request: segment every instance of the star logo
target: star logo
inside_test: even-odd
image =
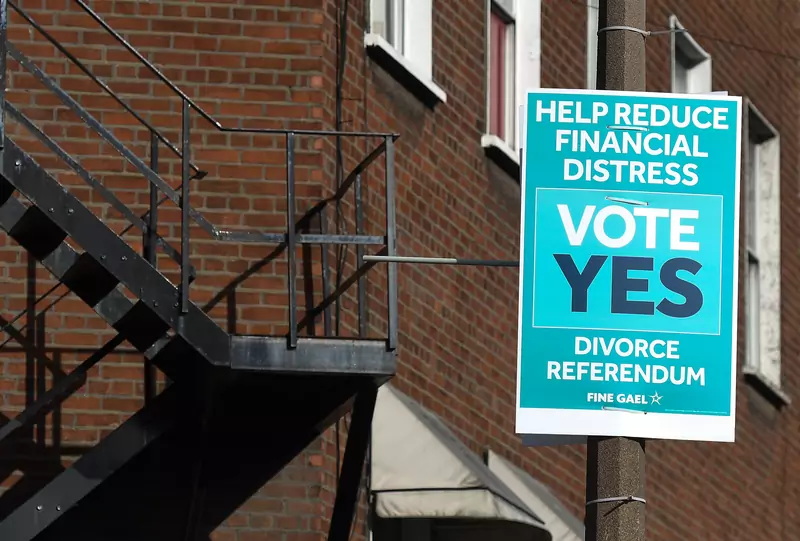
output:
[[[650,396],[651,400],[651,404],[656,404],[661,405],[660,400],[664,397],[660,396],[656,391],[655,394]]]

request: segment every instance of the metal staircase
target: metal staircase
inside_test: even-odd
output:
[[[299,130],[227,128],[202,109],[81,0],[73,2],[182,100],[181,148],[174,145],[16,4],[0,0],[0,96],[2,103],[2,167],[0,173],[0,228],[118,333],[0,429],[0,450],[24,429],[42,419],[86,382],[87,372],[123,342],[129,343],[169,378],[169,386],[83,456],[0,519],[0,540],[9,541],[37,539],[142,540],[206,539],[214,529],[334,421],[352,408],[351,428],[329,539],[343,539],[349,534],[377,387],[394,375],[397,334],[396,264],[387,265],[387,338],[368,340],[363,324],[359,336],[342,339],[329,331],[321,336],[298,336],[308,320],[325,314],[335,300],[357,283],[359,317],[364,304],[364,274],[373,266],[360,260],[366,247],[373,246],[385,255],[394,255],[394,134]],[[286,232],[228,231],[215,226],[189,204],[191,180],[207,176],[191,159],[190,114],[197,114],[221,132],[281,135],[286,141]],[[200,272],[190,264],[192,223],[218,243],[271,243],[285,248],[288,266],[288,333],[280,336],[237,335],[227,332],[191,299],[191,285]],[[34,77],[133,167],[150,185],[149,210],[139,217],[51,137],[5,97],[7,55]],[[151,162],[143,161],[41,68],[6,39],[5,22],[10,7],[151,133]],[[295,137],[362,137],[380,141],[341,183],[332,196],[322,200],[302,217],[295,216]],[[299,233],[311,220],[355,190],[356,224],[361,223],[361,174],[382,156],[385,175],[386,227],[384,236],[365,235],[359,226],[353,235]],[[359,268],[298,322],[296,252],[303,245],[357,245]],[[5,134],[6,120],[14,120],[114,209],[143,234],[144,254],[139,252],[91,210],[51,173]],[[157,235],[159,206],[168,200],[180,207],[180,247]],[[164,147],[181,160],[180,185],[174,189],[159,172],[158,147]],[[159,250],[180,266],[180,281],[174,284],[157,266]]]

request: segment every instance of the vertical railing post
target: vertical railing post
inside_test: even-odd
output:
[[[358,307],[358,334],[360,338],[366,337],[367,332],[366,309],[366,276],[359,276],[357,287]],[[356,221],[355,226],[357,235],[364,235],[364,219],[362,201],[362,176],[359,172],[356,177],[354,187]],[[361,243],[356,246],[357,270],[363,266],[364,247]]]
[[[330,293],[329,272],[329,246],[324,243],[321,244],[322,282],[322,298],[327,299]],[[331,337],[332,324],[330,307],[326,306],[323,310],[323,333],[325,338]],[[327,235],[327,217],[326,208],[324,205],[320,210],[320,235]]]
[[[149,191],[149,208],[146,233],[143,240],[144,256],[153,267],[157,269],[157,256],[158,204],[158,188],[150,182]],[[144,391],[146,404],[152,401],[156,395],[157,369],[150,359],[145,358]],[[158,162],[159,142],[155,132],[151,130],[150,137],[150,168],[158,174]]]
[[[5,105],[7,82],[7,37],[8,15],[8,4],[7,0],[0,0],[0,149],[4,148],[5,140]]]
[[[157,267],[157,239],[158,217],[158,189],[154,184],[150,183],[149,190],[149,207],[147,225],[144,241],[144,256],[152,266]],[[158,173],[158,151],[159,153],[158,139],[155,133],[151,131],[150,138],[150,168],[156,173]]]
[[[288,279],[289,313],[288,347],[293,350],[297,345],[297,326],[296,273],[296,242],[295,219],[295,185],[294,154],[295,136],[294,132],[287,132],[286,139],[287,195],[287,235],[286,239],[288,254]]]
[[[385,158],[386,210],[386,228],[387,256],[396,256],[396,225],[395,202],[395,168],[394,141],[393,136],[387,136],[385,140],[386,144]],[[388,313],[388,326],[387,349],[391,351],[396,350],[398,335],[398,300],[397,263],[389,262],[387,266],[387,283],[388,297],[387,301]]]
[[[183,98],[182,103],[182,175],[181,196],[180,200],[181,204],[181,276],[180,299],[180,314],[188,313],[189,298],[190,250],[190,233],[189,218],[190,202],[189,197],[190,189],[190,106],[187,100]]]

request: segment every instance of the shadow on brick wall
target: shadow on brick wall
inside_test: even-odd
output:
[[[34,415],[11,416],[0,412],[0,485],[3,489],[0,499],[0,521],[23,502],[27,500],[58,475],[74,460],[91,448],[90,442],[80,442],[80,431],[75,432],[76,422],[68,426],[65,442],[61,398]],[[28,407],[49,390],[48,381],[57,382],[69,375],[63,366],[63,360],[92,354],[96,350],[87,348],[47,347],[47,315],[65,295],[53,295],[58,287],[50,287],[44,295],[38,295],[36,261],[29,255],[27,262],[25,309],[12,319],[0,318],[0,325],[6,336],[0,347],[3,370],[3,406],[15,409]],[[37,311],[38,303],[50,300],[44,310]],[[21,329],[17,327],[18,321],[25,321]],[[84,376],[80,387],[87,382]]]

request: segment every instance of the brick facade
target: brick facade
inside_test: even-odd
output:
[[[434,0],[433,79],[447,94],[447,103],[428,108],[364,53],[363,34],[368,22],[368,0],[350,0],[342,129],[397,132],[398,248],[401,254],[514,259],[518,254],[519,184],[487,158],[480,144],[485,119],[484,0]],[[198,103],[226,125],[307,128],[334,128],[338,0],[97,1],[91,5]],[[489,446],[550,486],[575,515],[583,517],[585,448],[578,446],[525,450],[513,434],[516,342],[517,272],[511,269],[457,268],[405,265],[400,268],[400,354],[395,385],[441,417],[475,453]],[[800,539],[800,440],[796,437],[800,423],[793,404],[779,411],[740,377],[737,398],[737,444],[648,442],[647,487],[647,538],[664,540]],[[800,263],[795,245],[800,218],[795,199],[798,162],[800,91],[795,56],[800,56],[796,28],[800,7],[783,2],[649,0],[649,28],[663,30],[673,12],[713,57],[713,88],[749,97],[781,133],[783,374],[784,391],[794,399],[800,390],[799,343],[792,330],[800,317],[795,271]],[[32,306],[55,282],[12,241],[0,236],[0,313],[7,320],[24,311],[15,326],[22,331],[0,349],[2,413],[11,417],[48,384],[57,370],[69,370],[113,335],[79,299],[69,296],[48,307],[63,292],[63,285]],[[279,232],[285,227],[284,144],[282,137],[220,134],[195,113],[192,118],[194,160],[209,176],[192,184],[192,204],[217,226]],[[0,497],[0,519],[8,513],[13,491],[25,493],[143,405],[142,356],[121,352],[104,360],[88,374],[87,384],[30,436],[37,442],[24,464],[15,456],[5,456],[6,486],[18,485]],[[193,229],[192,261],[199,271],[191,295],[229,330],[244,333],[280,333],[287,327],[285,255],[264,244],[218,244]],[[336,439],[332,428],[214,533],[214,541],[308,541],[324,538],[335,495]],[[181,102],[68,0],[22,0],[18,3],[177,145]],[[141,215],[147,209],[146,181],[11,59],[9,99]],[[14,13],[8,37],[142,158],[148,160],[149,134]],[[584,0],[542,0],[541,82],[545,87],[585,87],[586,9]],[[336,185],[333,140],[298,138],[298,213],[302,213]],[[9,133],[121,232],[127,224],[49,153],[12,124]],[[670,38],[666,35],[648,38],[648,91],[668,91],[670,84]],[[368,229],[378,235],[384,219],[381,166],[375,166],[365,175]],[[369,274],[369,325],[373,336],[384,332],[385,274],[378,268]],[[302,253],[300,293],[319,299],[321,267],[318,253]],[[162,207],[160,233],[178,245],[178,209],[169,202]],[[343,150],[345,171],[356,164],[376,142],[346,141]],[[174,187],[179,183],[179,164],[161,145],[162,167]],[[356,331],[352,294],[342,304],[342,334]],[[159,265],[177,282],[176,267],[163,254]],[[354,538],[364,539],[363,520]],[[345,273],[353,269],[351,249]],[[60,451],[47,451],[43,439]]]

